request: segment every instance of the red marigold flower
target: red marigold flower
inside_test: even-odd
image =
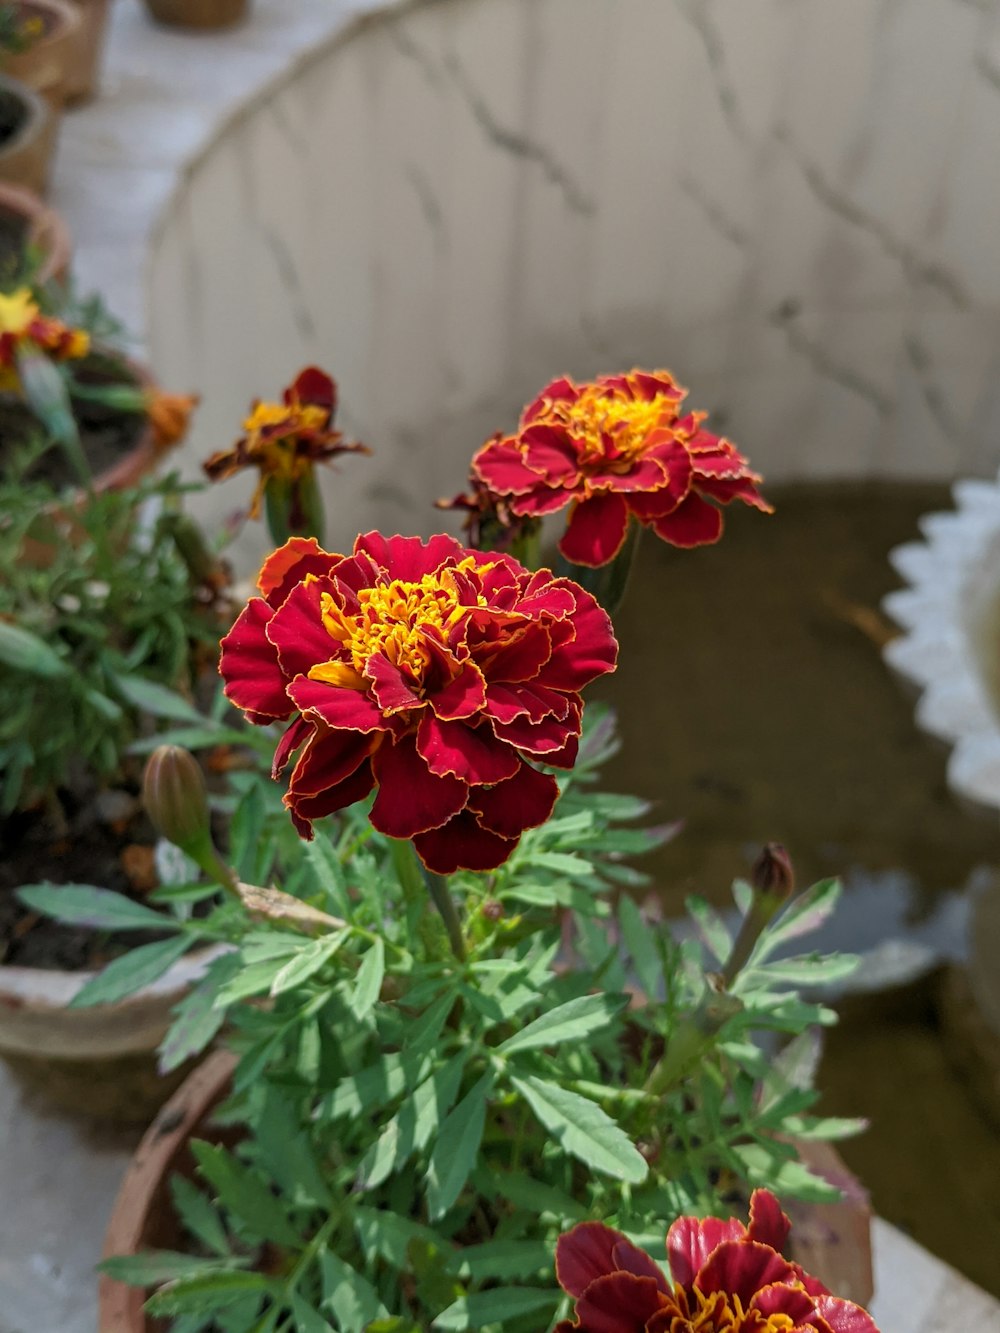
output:
[[[686,393],[665,370],[649,373],[636,370],[577,385],[567,377],[551,382],[522,415],[517,433],[489,440],[473,458],[473,475],[507,503],[514,514],[537,517],[571,506],[567,527],[558,547],[565,558],[576,565],[598,567],[609,563],[622,548],[631,516],[677,547],[692,547],[718,541],[724,523],[717,505],[737,499],[769,513],[771,508],[755,487],[760,480],[731,442],[704,430],[704,412],[680,412]]]
[[[364,444],[344,442],[342,433],[331,426],[337,403],[337,389],[333,379],[317,367],[308,367],[284,390],[281,403],[254,401],[251,412],[242,425],[246,433],[229,450],[217,452],[204,462],[203,469],[211,480],[222,480],[245,468],[254,467],[259,470],[260,479],[251,504],[251,518],[259,517],[261,500],[269,478],[292,483],[300,482],[317,461],[326,461],[344,452],[370,453]]]
[[[422,540],[372,532],[357,538],[351,555],[328,554],[312,538],[293,538],[267,558],[257,583],[263,597],[251,599],[222,644],[221,670],[227,696],[255,723],[291,720],[275,752],[275,777],[299,751],[284,801],[301,836],[312,837],[312,821],[360,800],[378,787],[370,821],[386,835],[411,840],[427,868],[444,875],[457,869],[490,870],[506,861],[524,830],[546,821],[557,796],[556,782],[536,764],[569,768],[575,763],[582,716],[581,688],[614,667],[618,648],[607,615],[579,585],[544,570],[533,574],[508,555],[472,552],[448,535]]]
[[[17,353],[20,346],[26,343],[45,351],[54,360],[78,359],[86,355],[90,347],[90,338],[86,331],[72,328],[56,318],[42,315],[30,289],[24,286],[8,294],[0,293],[0,388],[15,387]]]
[[[756,1190],[751,1198],[749,1228],[737,1220],[680,1218],[670,1227],[666,1241],[671,1282],[657,1264],[619,1232],[599,1222],[582,1223],[558,1239],[556,1269],[559,1283],[576,1301],[576,1321],[562,1320],[554,1333],[879,1333],[870,1315],[854,1303],[832,1296],[822,1283],[780,1255],[791,1225],[774,1196],[766,1190]]]

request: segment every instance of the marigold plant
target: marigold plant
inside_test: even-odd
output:
[[[515,516],[537,518],[570,507],[568,522],[558,546],[563,556],[576,566],[599,567],[611,562],[623,547],[631,518],[655,531],[657,535],[674,546],[693,547],[718,541],[724,523],[718,507],[736,499],[766,512],[771,509],[756,487],[761,479],[731,442],[704,429],[705,412],[681,412],[686,393],[667,371],[635,372],[605,376],[579,384],[566,377],[552,381],[524,411],[515,433],[495,436],[473,457],[472,477],[501,499]]]
[[[528,571],[511,557],[469,551],[447,535],[421,540],[370,533],[357,539],[351,556],[329,555],[314,540],[293,539],[267,560],[258,579],[262,597],[251,600],[222,645],[221,669],[228,697],[255,723],[292,719],[274,755],[277,775],[299,751],[285,798],[299,832],[312,837],[312,821],[360,800],[378,786],[371,823],[392,838],[410,839],[427,867],[443,875],[459,869],[491,870],[507,859],[524,830],[544,822],[556,802],[557,782],[538,765],[571,768],[576,755],[582,715],[581,688],[614,667],[617,649],[608,618],[591,596],[568,580]]]

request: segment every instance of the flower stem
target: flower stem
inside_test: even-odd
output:
[[[455,904],[449,889],[447,878],[425,869],[423,873],[431,899],[438,911],[445,925],[452,951],[459,962],[465,962],[466,952],[464,937]]]

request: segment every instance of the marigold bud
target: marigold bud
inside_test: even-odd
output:
[[[150,818],[160,833],[194,859],[199,862],[206,844],[210,845],[209,813],[206,788],[201,768],[189,751],[174,745],[161,745],[151,754],[146,766],[143,781],[143,801]]]
[[[759,892],[782,901],[789,899],[795,891],[795,875],[790,856],[782,844],[775,842],[767,842],[752,866],[751,881],[754,888]]]

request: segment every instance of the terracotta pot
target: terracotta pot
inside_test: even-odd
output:
[[[244,18],[248,8],[248,0],[146,0],[146,5],[150,14],[157,22],[170,26],[207,30],[229,27]]]
[[[5,73],[41,94],[56,111],[61,110],[69,94],[71,70],[76,59],[80,37],[81,19],[77,10],[65,0],[17,0],[16,8],[22,20],[40,20],[45,33],[25,51],[8,56],[4,62]]]
[[[183,1249],[183,1237],[170,1203],[169,1178],[174,1173],[193,1175],[194,1163],[187,1146],[193,1136],[232,1144],[237,1137],[231,1127],[223,1131],[205,1123],[228,1092],[237,1060],[233,1054],[224,1050],[213,1053],[186,1081],[163,1108],[143,1138],[127,1170],[106,1231],[102,1257],[138,1253],[148,1249]],[[797,1205],[792,1216],[797,1236],[792,1248],[793,1256],[841,1296],[867,1305],[873,1291],[869,1204],[867,1197],[830,1144],[810,1144],[799,1147],[804,1162],[845,1190],[845,1200],[833,1205]],[[101,1275],[99,1282],[99,1333],[161,1333],[167,1326],[148,1317],[142,1309],[147,1293]]]
[[[42,196],[46,191],[56,142],[58,116],[40,95],[18,81],[0,75],[0,123],[8,128],[7,137],[0,142],[0,180],[29,188]]]
[[[40,266],[35,279],[42,284],[52,281],[62,282],[67,278],[71,257],[71,238],[65,222],[59,213],[46,204],[35,194],[24,187],[0,183],[0,217],[7,219],[23,230],[25,248],[31,247],[38,254]]]
[[[71,105],[92,98],[98,90],[100,69],[105,42],[110,0],[68,0],[78,12],[81,21],[68,75],[67,103]]]
[[[209,962],[222,951],[223,945],[195,951],[172,966],[159,980],[120,1003],[77,1009],[64,1007],[95,973],[0,965],[0,1055],[22,1079],[52,1103],[85,1114],[134,1123],[146,1122],[183,1076],[182,1072],[166,1081],[156,1073],[155,1052],[171,1022],[171,1010],[201,976]]]

